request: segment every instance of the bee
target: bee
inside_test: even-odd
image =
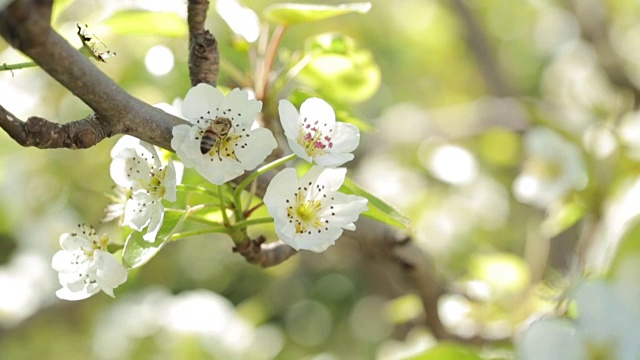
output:
[[[215,147],[219,156],[219,153],[222,141],[225,139],[232,127],[232,124],[229,118],[223,117],[219,117],[214,119],[208,128],[204,132],[201,139],[200,146],[201,153],[205,154],[209,152]]]

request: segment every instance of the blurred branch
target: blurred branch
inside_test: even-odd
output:
[[[90,107],[96,114],[65,126],[58,126],[40,118],[30,118],[25,124],[22,136],[18,121],[5,110],[5,118],[0,124],[18,143],[27,146],[31,144],[44,148],[49,144],[55,147],[62,146],[73,148],[85,148],[94,145],[105,137],[121,133],[131,135],[164,148],[170,149],[171,133],[172,126],[181,120],[141,101],[126,92],[75,49],[50,27],[51,1],[17,0],[0,12],[0,34],[10,45],[26,54],[46,72]],[[54,134],[59,137],[53,141],[46,137]],[[14,121],[8,120],[7,115],[12,117]]]
[[[497,66],[498,63],[493,55],[494,52],[491,47],[483,28],[479,24],[474,15],[467,5],[461,0],[452,0],[450,3],[453,10],[463,25],[465,31],[467,47],[472,51],[474,56],[491,94],[500,97],[514,96],[514,92],[506,82],[503,72]]]
[[[285,261],[298,252],[281,241],[265,244],[266,238],[263,236],[259,236],[256,240],[248,239],[234,248],[234,252],[241,254],[249,263],[257,264],[263,267],[271,267],[279,264]]]
[[[204,29],[204,25],[209,5],[209,0],[188,0],[188,7],[189,45],[189,69],[191,84],[194,86],[200,83],[207,83],[216,87],[219,68],[219,56],[216,39],[209,31]]]
[[[613,85],[632,94],[634,107],[637,107],[640,100],[640,90],[638,86],[629,80],[629,76],[625,70],[625,65],[623,60],[612,46],[610,41],[609,26],[607,19],[607,14],[605,6],[600,0],[567,0],[578,22],[583,39],[592,44],[602,68]]]

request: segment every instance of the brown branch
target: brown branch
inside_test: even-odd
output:
[[[83,129],[83,147],[90,147],[105,137],[121,133],[131,135],[166,149],[170,149],[171,131],[173,125],[183,121],[141,101],[126,92],[75,49],[50,27],[49,20],[51,1],[17,0],[0,13],[0,34],[8,43],[28,56],[57,81],[88,105],[97,115],[85,118],[86,124],[74,123],[70,128]],[[44,147],[49,141],[45,138],[36,138],[50,134],[45,131],[38,135],[32,133],[30,141]],[[9,127],[15,135],[16,126],[4,120],[0,125]],[[49,124],[49,130],[55,128]],[[57,144],[65,144],[59,140]]]
[[[28,118],[26,122],[20,120],[0,105],[0,126],[19,144],[26,147],[31,146],[37,147],[42,149],[59,148],[79,149],[91,147],[103,139],[107,137],[111,136],[109,129],[105,128],[96,115],[91,115],[84,119],[61,125],[36,116]]]
[[[234,247],[233,251],[240,254],[250,263],[257,264],[263,267],[271,267],[279,264],[285,261],[297,253],[297,251],[280,241],[265,244],[266,238],[263,236],[259,236],[256,240],[248,239],[244,242]]]
[[[513,91],[506,81],[503,72],[497,66],[498,63],[493,55],[493,51],[484,31],[474,16],[473,12],[469,8],[462,0],[453,0],[448,3],[461,21],[465,31],[467,45],[472,52],[475,58],[481,73],[491,94],[500,97],[505,97],[514,95]]]
[[[189,69],[191,84],[194,86],[200,83],[207,83],[216,86],[219,69],[219,56],[216,39],[209,31],[204,29],[204,25],[209,4],[209,0],[188,0],[188,7],[189,45]]]

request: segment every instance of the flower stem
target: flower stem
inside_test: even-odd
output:
[[[269,223],[273,223],[274,219],[269,217],[265,217],[263,218],[253,219],[240,221],[233,225],[234,228],[237,227],[245,228],[252,225],[265,224]]]
[[[34,67],[39,66],[34,62],[22,62],[24,63],[9,64],[3,63],[0,67],[0,71],[9,71],[22,69],[32,67]]]
[[[262,97],[264,100],[267,96],[269,84],[269,74],[271,71],[277,52],[277,50],[280,44],[286,28],[284,25],[278,25],[274,30],[268,46],[266,50],[265,57],[264,66],[262,70],[263,77],[262,92]]]
[[[251,174],[239,184],[236,188],[234,192],[234,198],[239,198],[242,191],[252,182],[259,176],[296,158],[296,154],[290,154],[263,166]]]
[[[167,239],[170,241],[178,240],[192,236],[213,233],[226,233],[225,227],[221,226],[219,227],[210,227],[202,229],[192,230],[179,233],[174,233]]]

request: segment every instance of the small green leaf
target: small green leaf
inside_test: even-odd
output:
[[[356,103],[369,99],[379,89],[381,82],[381,71],[372,54],[369,50],[357,47],[354,40],[346,36],[335,33],[329,33],[316,36],[308,40],[305,46],[306,56],[310,56],[311,60],[300,72],[297,77],[300,82],[318,91],[325,99],[339,99],[343,102]]]
[[[480,356],[475,353],[472,348],[456,344],[442,343],[432,348],[421,354],[408,358],[410,360],[483,360]]]
[[[163,224],[154,242],[149,242],[143,239],[143,232],[133,231],[131,235],[127,238],[123,251],[122,258],[123,265],[129,269],[133,269],[143,265],[159,252],[179,224],[181,224],[183,219],[187,216],[188,212],[169,210],[166,209]]]
[[[363,215],[386,224],[410,230],[411,225],[410,220],[400,213],[390,205],[385,202],[381,199],[363,189],[349,178],[346,178],[341,190],[346,193],[354,194],[366,198],[368,201],[368,210],[361,215]]]
[[[609,271],[609,276],[614,277],[626,259],[634,257],[640,256],[640,217],[637,217],[629,221],[626,226],[626,230],[620,240],[611,264]]]
[[[181,37],[186,36],[188,32],[188,28],[184,20],[176,13],[164,12],[152,12],[137,10],[118,11],[104,21],[104,25],[110,28],[111,33],[129,35],[133,34],[138,35],[152,35],[172,37]]]
[[[311,4],[296,4],[290,3],[274,4],[266,8],[263,13],[263,18],[271,22],[287,26],[303,23],[313,22],[350,13],[366,13],[370,10],[372,6],[370,2],[364,2],[362,3],[356,3],[342,4],[333,6],[329,5]]]
[[[542,223],[541,228],[545,236],[551,238],[556,236],[575,224],[583,218],[585,214],[585,210],[583,206],[576,202],[571,201],[554,206],[550,208],[546,217]]]

